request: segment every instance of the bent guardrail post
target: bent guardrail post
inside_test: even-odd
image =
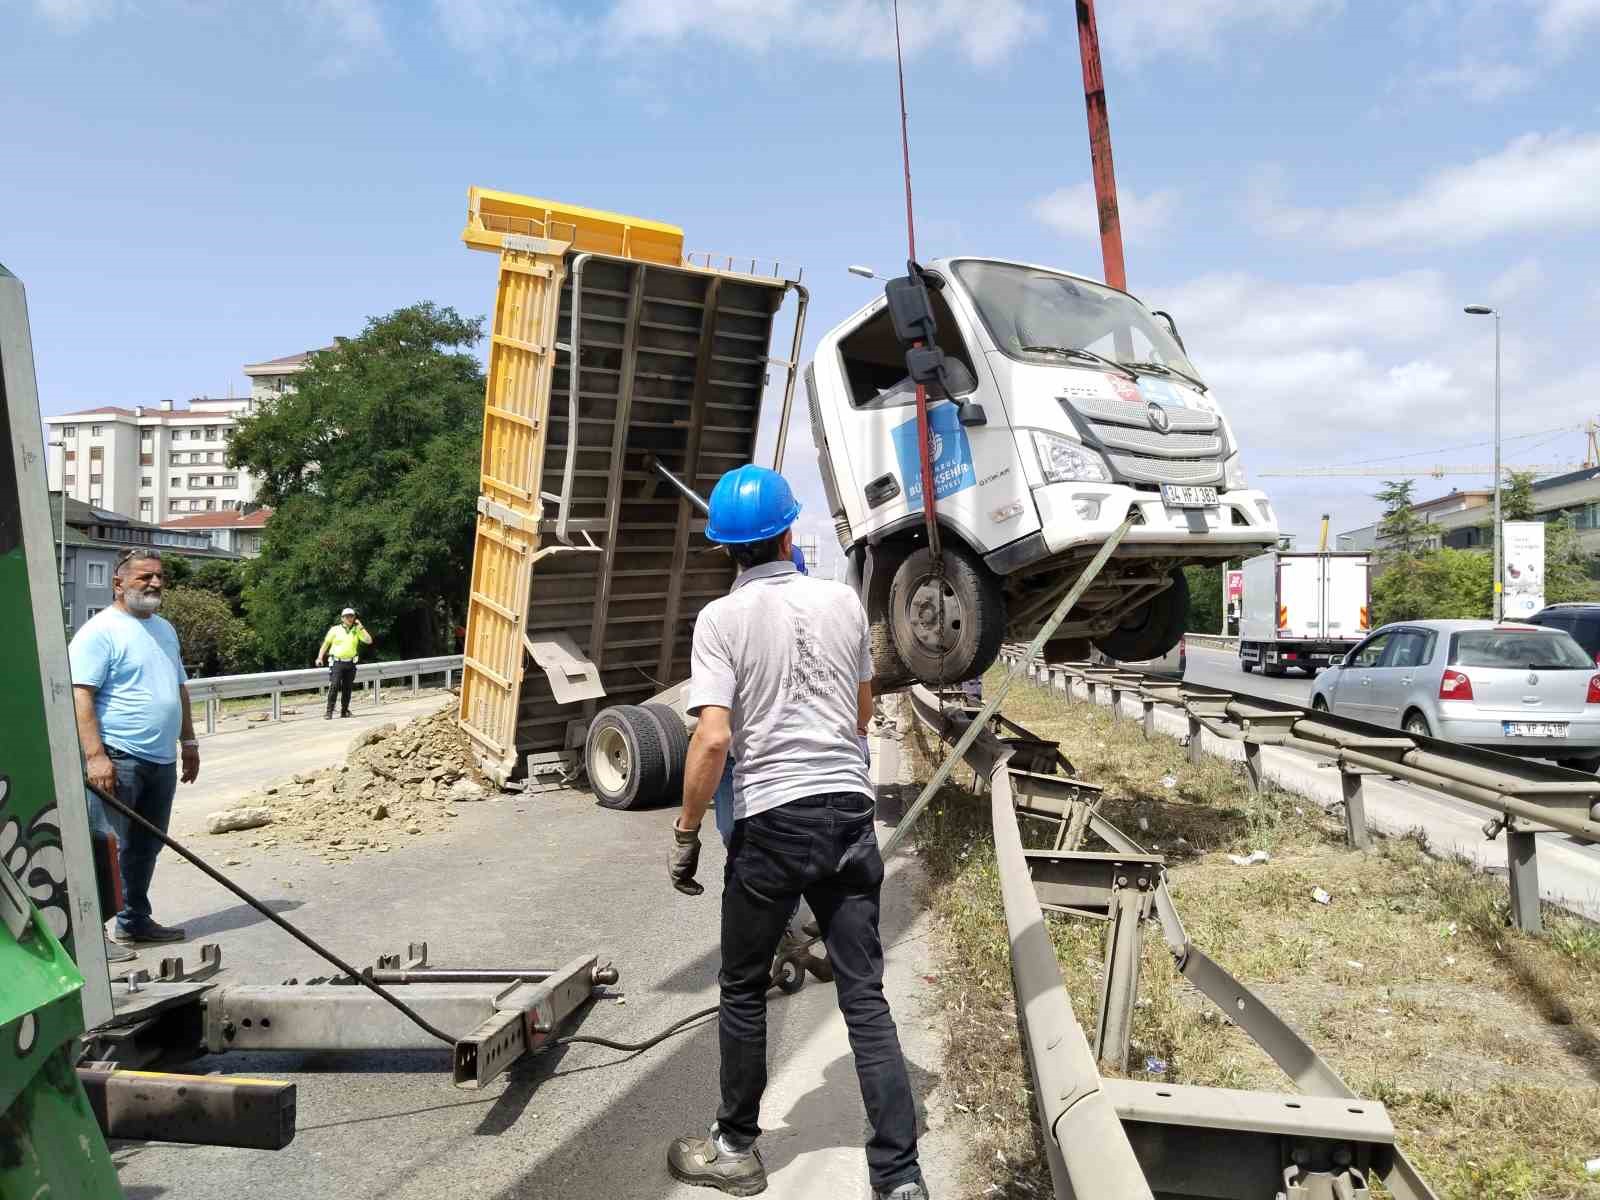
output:
[[[1363,787],[1364,773],[1341,764],[1340,773],[1347,844],[1354,849],[1365,850],[1370,848],[1371,841],[1366,822]]]

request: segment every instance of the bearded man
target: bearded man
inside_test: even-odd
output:
[[[69,646],[75,713],[87,780],[96,787],[111,794],[164,833],[168,827],[182,753],[181,781],[191,784],[198,776],[199,758],[178,638],[172,625],[159,615],[164,579],[162,560],[154,550],[143,548],[126,551],[116,562],[112,578],[114,603],[91,618],[76,632]],[[120,945],[182,941],[184,931],[154,921],[148,892],[162,843],[153,835],[107,807],[90,792],[90,813],[95,824],[116,834],[124,908],[114,917],[111,939]],[[127,951],[111,952],[116,960],[132,957]]]

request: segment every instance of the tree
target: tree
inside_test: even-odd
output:
[[[1211,633],[1221,630],[1223,566],[1191,566],[1183,569],[1189,589],[1189,609],[1185,629],[1192,632]]]
[[[1491,616],[1492,563],[1488,554],[1445,548],[1426,551],[1415,557],[1391,563],[1372,583],[1372,617],[1374,627],[1394,621],[1436,618],[1487,618]]]
[[[1537,519],[1533,495],[1534,472],[1511,470],[1502,489],[1501,512],[1503,521],[1531,521]]]
[[[248,625],[233,614],[224,599],[214,593],[190,587],[178,587],[165,590],[161,612],[176,629],[183,658],[201,676],[238,673],[251,669],[255,665],[255,639]]]
[[[1427,539],[1427,524],[1414,510],[1415,480],[1390,480],[1373,497],[1385,506],[1378,527],[1379,554],[1395,562],[1415,557],[1425,547]]]
[[[1566,517],[1545,524],[1545,572],[1544,591],[1546,604],[1594,600],[1599,589],[1589,573],[1593,560],[1580,546],[1578,532]]]
[[[411,657],[445,652],[465,604],[475,518],[484,380],[480,363],[468,350],[482,338],[482,318],[462,318],[453,309],[423,302],[368,321],[362,334],[312,356],[292,392],[267,402],[258,413],[239,422],[230,449],[230,462],[261,477],[260,500],[276,510],[265,532],[262,555],[246,567],[243,607],[270,662],[310,661],[325,630],[345,605],[355,605],[376,637],[379,654]]]
[[[225,599],[234,615],[240,617],[244,616],[243,601],[247,563],[241,560],[212,559],[204,561],[195,569],[186,586],[216,594]]]

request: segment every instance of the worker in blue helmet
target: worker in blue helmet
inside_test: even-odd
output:
[[[675,823],[669,874],[679,892],[698,896],[699,830],[731,750],[735,760],[732,817],[722,900],[719,1034],[721,1097],[709,1134],[676,1138],[668,1151],[668,1168],[678,1180],[747,1196],[765,1190],[767,1173],[756,1148],[761,1098],[766,1084],[766,999],[772,962],[798,899],[809,902],[828,953],[872,1131],[865,1153],[874,1200],[927,1200],[918,1162],[915,1103],[896,1029],[884,992],[879,910],[883,869],[874,826],[874,791],[860,744],[872,715],[872,664],[865,611],[850,587],[802,574],[795,564],[792,527],[801,507],[779,473],[751,465],[724,474],[711,493],[706,537],[725,546],[742,570],[731,592],[701,610],[694,629],[688,711],[699,718],[687,760],[682,809]]]

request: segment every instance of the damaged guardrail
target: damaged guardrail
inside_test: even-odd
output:
[[[1124,697],[1142,704],[1146,735],[1154,732],[1154,711],[1159,705],[1182,711],[1188,725],[1188,745],[1191,762],[1204,753],[1202,733],[1241,743],[1251,787],[1258,792],[1266,785],[1259,752],[1263,746],[1277,746],[1308,754],[1339,769],[1348,844],[1359,849],[1370,845],[1362,780],[1373,774],[1413,783],[1492,812],[1484,835],[1506,834],[1512,920],[1518,929],[1541,933],[1535,833],[1551,829],[1590,841],[1600,841],[1600,780],[1575,771],[1357,721],[1279,701],[1120,669],[1080,663],[1046,663],[1038,657],[1023,663],[1025,647],[1009,645],[1002,649],[1002,660],[1019,665],[1037,683],[1068,694],[1080,682],[1093,702],[1102,687],[1108,691],[1114,716],[1121,717]]]
[[[222,714],[222,700],[262,696],[270,698],[270,721],[280,721],[283,715],[283,697],[285,693],[318,691],[328,685],[328,669],[314,668],[190,679],[187,683],[190,701],[205,704],[205,733],[215,733]],[[461,655],[401,660],[375,661],[357,664],[354,683],[367,685],[372,704],[381,704],[383,683],[387,680],[407,679],[414,695],[420,690],[421,679],[426,676],[441,676],[446,689],[451,688],[459,677],[464,662]]]
[[[1115,1200],[1202,1197],[1272,1200],[1370,1197],[1369,1179],[1380,1180],[1396,1200],[1434,1200],[1434,1195],[1395,1143],[1394,1129],[1383,1104],[1359,1098],[1295,1031],[1254,994],[1190,942],[1166,886],[1164,858],[1146,852],[1097,812],[1098,787],[1059,772],[1066,764],[1055,747],[1001,716],[967,739],[978,712],[942,707],[936,697],[920,686],[909,694],[918,724],[946,742],[970,741],[962,758],[988,781],[996,861],[1007,925],[1018,1019],[1055,1197]],[[1142,922],[1154,913],[1183,976],[1252,1038],[1302,1090],[1293,1094],[1214,1088],[1103,1077],[1099,1068],[1124,1065],[1139,979]],[[1045,911],[1107,920],[1106,957],[1093,1048],[1070,1003],[1046,923]],[[1054,822],[1053,849],[1025,849],[1022,821]],[[1106,853],[1078,849],[1090,831],[1112,848]]]

